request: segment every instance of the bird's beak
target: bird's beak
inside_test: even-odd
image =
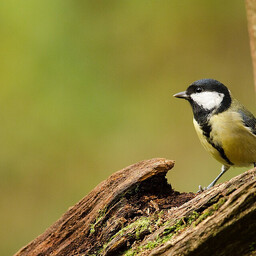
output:
[[[189,98],[189,94],[188,96],[185,90],[184,92],[180,92],[176,94],[172,95],[177,98],[188,99]]]

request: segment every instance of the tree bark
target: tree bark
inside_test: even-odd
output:
[[[256,167],[224,183],[198,194],[175,192],[165,178],[166,173],[175,165],[173,161],[159,158],[143,161],[116,172],[100,184],[79,202],[68,210],[62,217],[42,234],[14,255],[16,256],[33,255],[155,255],[240,255],[253,255],[256,251]]]
[[[254,80],[255,90],[256,92],[256,0],[245,0],[246,4],[247,15],[248,23],[248,28],[250,40],[251,55],[252,59],[253,67]]]

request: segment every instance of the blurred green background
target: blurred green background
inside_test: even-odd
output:
[[[0,255],[11,255],[42,232],[62,215],[68,208],[79,200],[98,184],[114,172],[140,160],[161,157],[176,160],[176,166],[167,176],[175,189],[182,191],[196,191],[199,184],[207,186],[220,171],[220,164],[210,157],[200,145],[192,124],[192,112],[188,103],[171,97],[174,93],[185,90],[190,83],[201,78],[215,78],[226,84],[237,98],[255,113],[255,98],[244,0],[206,1],[201,0],[187,1],[174,0],[170,1],[78,1],[64,0],[26,1],[10,0],[0,2],[0,57],[0,176],[1,208]],[[230,170],[220,181],[226,180],[246,170],[242,168]]]

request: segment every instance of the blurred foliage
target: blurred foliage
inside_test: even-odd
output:
[[[255,113],[255,99],[244,1],[207,1],[199,0],[183,2],[178,0],[168,1],[73,1],[69,0],[21,1],[10,0],[0,2],[0,52],[1,56],[0,69],[0,142],[1,242],[0,255],[10,255],[41,233],[72,205],[78,201],[99,183],[115,171],[140,160],[158,157],[163,157],[176,160],[176,167],[167,175],[174,188],[183,191],[196,191],[199,184],[207,186],[219,172],[221,166],[206,153],[200,144],[194,131],[190,106],[186,102],[172,98],[174,93],[184,90],[192,82],[201,78],[215,78],[227,85],[236,97]],[[221,181],[231,178],[246,169],[233,169],[227,173]]]

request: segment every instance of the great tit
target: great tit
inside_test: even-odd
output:
[[[256,168],[256,119],[251,112],[250,112],[232,96],[228,88],[219,81],[212,79],[202,79],[192,83],[187,89],[186,91],[175,94],[174,97],[178,98],[185,99],[189,102],[192,108],[194,117],[193,121],[196,132],[204,148],[217,160],[222,164],[221,172],[220,173],[207,188],[207,189],[215,185],[218,180],[231,166],[247,166],[253,164]]]

